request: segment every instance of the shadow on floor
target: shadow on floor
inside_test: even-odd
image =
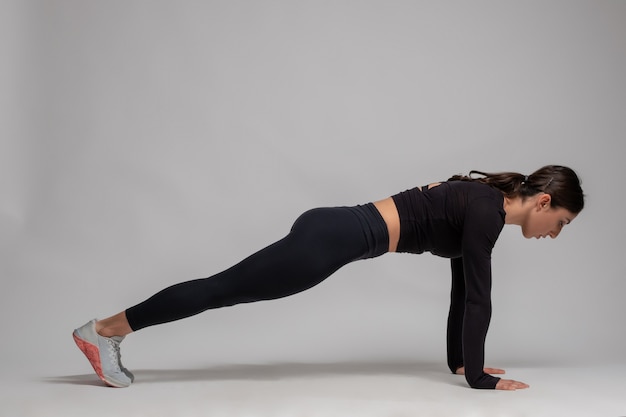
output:
[[[286,363],[264,364],[242,364],[226,365],[189,369],[145,369],[133,370],[135,377],[135,384],[184,381],[256,380],[263,381],[306,378],[311,379],[318,377],[367,376],[402,376],[418,378],[450,385],[464,385],[464,378],[451,375],[445,366],[440,363],[400,362],[338,362],[336,363]],[[63,384],[88,385],[102,386],[102,382],[93,374],[49,377],[44,378],[43,382]]]
[[[93,374],[78,375],[74,375],[51,377],[45,377],[40,380],[45,383],[64,384],[80,385],[89,386],[96,386],[100,387],[104,385],[96,375],[92,373]]]

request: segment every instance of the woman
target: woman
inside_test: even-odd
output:
[[[121,365],[119,345],[125,335],[146,327],[185,318],[209,309],[283,297],[305,290],[321,282],[342,266],[355,260],[376,257],[388,252],[431,253],[451,259],[452,285],[447,337],[448,365],[453,373],[465,375],[468,384],[474,388],[510,390],[528,388],[526,383],[495,377],[489,374],[504,374],[503,370],[484,367],[484,345],[491,314],[491,251],[505,223],[520,225],[525,238],[557,237],[565,225],[570,223],[584,207],[584,198],[579,179],[573,170],[566,167],[550,165],[542,168],[528,176],[517,173],[487,173],[472,171],[469,176],[454,176],[447,181],[405,191],[380,201],[353,207],[318,208],[306,212],[299,217],[286,237],[212,277],[184,282],[165,289],[143,302],[104,320],[93,320],[74,331],[73,337],[101,379],[110,386],[125,387],[131,384],[134,375]]]

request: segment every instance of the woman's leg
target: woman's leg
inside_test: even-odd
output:
[[[362,224],[350,207],[313,209],[305,213],[297,219],[291,231],[286,237],[254,254],[232,267],[209,278],[198,279],[177,284],[165,289],[143,302],[126,310],[125,318],[120,312],[108,325],[117,327],[118,331],[127,332],[131,329],[135,331],[145,327],[177,320],[194,315],[206,310],[243,303],[280,298],[300,292],[318,284],[342,266],[367,254],[369,248]]]
[[[110,386],[125,387],[131,384],[134,377],[121,363],[119,345],[125,335],[135,330],[188,317],[209,309],[256,301],[280,298],[305,290],[321,282],[342,266],[354,260],[377,256],[387,251],[389,242],[385,222],[371,203],[366,206],[316,209],[308,211],[297,219],[291,231],[286,237],[245,259],[236,265],[211,277],[180,283],[165,289],[139,304],[104,320],[99,321],[93,320],[74,331],[74,339],[89,361],[100,378]]]

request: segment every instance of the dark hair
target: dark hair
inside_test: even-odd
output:
[[[568,167],[555,165],[547,165],[527,176],[519,173],[511,172],[489,173],[478,171],[470,171],[469,175],[456,175],[450,178],[449,181],[475,181],[489,185],[501,191],[508,198],[522,197],[524,199],[542,192],[551,195],[551,205],[555,208],[562,207],[575,214],[579,213],[584,208],[584,196],[580,180],[574,171]],[[474,178],[475,173],[482,177]]]

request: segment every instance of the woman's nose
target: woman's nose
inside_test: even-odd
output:
[[[560,234],[560,230],[555,230],[557,231],[553,231],[549,233],[550,237],[553,239],[555,239]]]

